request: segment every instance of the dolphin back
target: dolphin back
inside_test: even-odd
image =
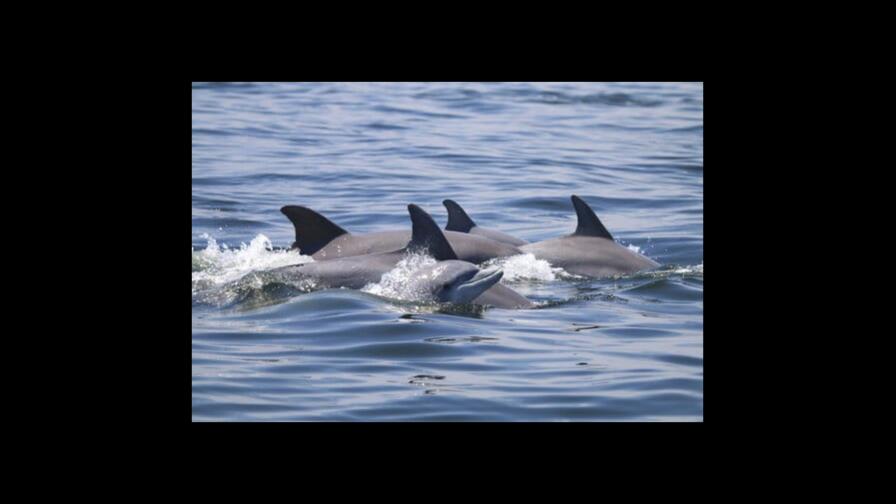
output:
[[[447,199],[442,202],[448,212],[448,221],[445,230],[468,233],[476,224],[468,215],[461,206],[451,199]]]
[[[515,246],[523,245],[529,242],[496,230],[485,229],[477,225],[459,204],[450,199],[447,199],[442,202],[448,211],[448,221],[444,230],[449,231],[474,234],[488,238],[492,240]]]
[[[580,236],[589,236],[605,238],[615,240],[612,236],[600,221],[594,212],[587,203],[576,195],[572,195],[571,198],[577,214],[577,218],[578,222],[577,227],[573,235]]]
[[[281,212],[293,223],[295,230],[295,241],[291,248],[298,248],[305,255],[312,255],[339,236],[347,233],[347,231],[320,214],[306,207],[294,205],[281,207]]]
[[[442,231],[429,214],[416,205],[409,204],[408,209],[412,223],[412,234],[411,239],[406,248],[408,251],[422,251],[439,261],[458,259],[457,255],[445,237]]]

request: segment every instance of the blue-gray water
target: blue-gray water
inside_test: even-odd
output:
[[[195,421],[406,421],[429,420],[510,421],[703,421],[703,85],[698,83],[426,83],[196,84],[192,91],[192,412]],[[278,208],[289,203],[314,208],[353,233],[410,227],[406,204],[417,203],[445,225],[444,198],[458,200],[478,224],[533,241],[569,234],[577,225],[569,195],[585,198],[617,240],[664,264],[660,271],[607,280],[571,279],[525,258],[505,267],[505,283],[543,306],[532,310],[443,310],[356,291],[282,292],[254,282],[254,271],[304,260],[283,249],[293,242],[293,228]]]

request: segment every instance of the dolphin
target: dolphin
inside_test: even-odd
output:
[[[410,204],[408,208],[412,223],[411,239],[403,248],[387,252],[337,258],[277,268],[264,273],[267,279],[291,284],[308,282],[318,288],[345,288],[359,289],[370,283],[377,283],[409,253],[425,253],[440,262],[414,272],[408,282],[410,288],[440,302],[469,303],[494,306],[501,308],[529,308],[535,306],[532,302],[499,282],[503,275],[502,271],[481,271],[475,264],[459,260],[444,234],[429,214],[416,205]]]
[[[546,260],[554,266],[559,266],[569,273],[598,278],[626,274],[658,267],[660,264],[646,257],[616,243],[609,231],[605,228],[591,208],[578,196],[572,194],[571,198],[577,214],[578,223],[575,232],[569,235],[520,246],[521,251],[531,253],[537,258]]]
[[[461,206],[451,199],[447,199],[442,202],[448,212],[448,221],[445,229],[451,231],[483,236],[499,242],[505,243],[514,246],[526,245],[529,242],[496,230],[486,229],[479,227],[468,215]]]
[[[497,285],[503,274],[503,270],[486,271],[479,268],[471,263],[457,260],[446,260],[419,269],[413,272],[406,285],[411,293],[418,297],[443,303],[470,304],[493,286]]]
[[[392,252],[406,245],[411,238],[411,233],[405,230],[383,231],[364,234],[352,234],[315,211],[303,206],[291,205],[282,207],[281,211],[294,225],[296,238],[291,248],[298,248],[302,254],[310,255],[317,261],[322,261],[345,257]],[[447,230],[444,234],[458,259],[478,264],[493,258],[522,254],[517,247],[481,236]]]

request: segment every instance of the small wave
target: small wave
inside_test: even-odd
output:
[[[245,219],[222,217],[216,215],[218,211],[201,210],[194,210],[194,217],[192,220],[193,226],[204,227],[212,227],[221,230],[226,227],[229,228],[238,228],[257,227],[264,224],[260,221]],[[212,215],[211,217],[196,216],[201,214]]]
[[[464,119],[468,116],[453,114],[432,112],[419,109],[410,109],[380,105],[372,108],[377,112],[392,113],[412,115],[421,117],[441,119]]]
[[[240,203],[237,201],[229,199],[209,197],[205,197],[194,194],[192,197],[192,203],[194,207],[198,207],[220,211],[226,211],[230,212],[235,211],[239,207]]]
[[[548,261],[541,259],[537,259],[532,253],[528,253],[490,261],[491,264],[498,265],[504,272],[503,280],[511,282],[523,280],[554,281],[559,276],[563,276],[563,269],[552,267]]]
[[[538,103],[563,105],[564,104],[576,104],[580,103],[584,104],[614,106],[628,106],[655,107],[664,103],[659,100],[655,100],[623,93],[599,93],[580,95],[554,91],[524,91],[516,94],[526,98],[526,101]]]
[[[678,266],[680,265],[667,265],[660,269],[643,272],[635,274],[633,278],[645,278],[664,279],[673,276],[681,276],[687,278],[703,278],[703,262],[697,265]]]
[[[224,136],[233,136],[237,134],[233,132],[221,129],[197,128],[192,128],[192,134],[194,138],[197,135]]]
[[[409,128],[399,125],[395,124],[391,124],[377,121],[361,125],[362,127],[371,129],[382,130],[408,130]]]
[[[679,274],[693,274],[703,276],[703,264],[701,261],[701,264],[692,266],[686,266],[677,268],[671,271],[672,273]]]
[[[421,92],[412,96],[416,99],[429,99],[437,101],[451,102],[464,101],[471,101],[480,99],[483,94],[473,89],[453,88],[446,89],[438,89]]]
[[[631,106],[654,107],[662,104],[662,101],[633,96],[625,93],[599,93],[597,94],[586,95],[580,98],[583,103],[591,103],[607,105],[624,106]]]
[[[664,131],[668,133],[680,133],[699,132],[703,133],[703,125],[701,124],[699,125],[691,126],[665,129]]]
[[[231,249],[225,244],[219,245],[213,237],[207,234],[201,236],[207,240],[207,247],[201,251],[192,250],[192,273],[193,293],[233,282],[255,271],[314,261],[311,257],[302,255],[292,250],[274,250],[270,239],[263,234],[259,234],[248,244],[242,243],[238,249]]]
[[[202,177],[193,177],[190,183],[194,186],[224,186],[243,185],[247,183],[268,182],[280,182],[289,183],[304,180],[307,176],[296,174],[272,173],[265,172],[250,175],[234,176]]]
[[[192,89],[247,89],[255,87],[257,83],[249,82],[192,82]]]

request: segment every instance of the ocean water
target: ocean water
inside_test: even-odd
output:
[[[194,421],[703,421],[703,84],[687,83],[193,83],[192,96],[192,413]],[[295,231],[278,209],[290,203],[311,207],[353,233],[410,228],[407,203],[419,204],[443,227],[447,218],[442,199],[456,199],[482,227],[497,229],[532,242],[571,233],[577,225],[570,194],[587,200],[617,241],[663,264],[660,270],[604,280],[577,278],[529,255],[497,261],[505,272],[503,282],[539,304],[530,310],[440,306],[408,300],[402,293],[402,270],[360,291],[342,289],[304,292],[264,283],[262,270],[312,260],[289,249]]]

